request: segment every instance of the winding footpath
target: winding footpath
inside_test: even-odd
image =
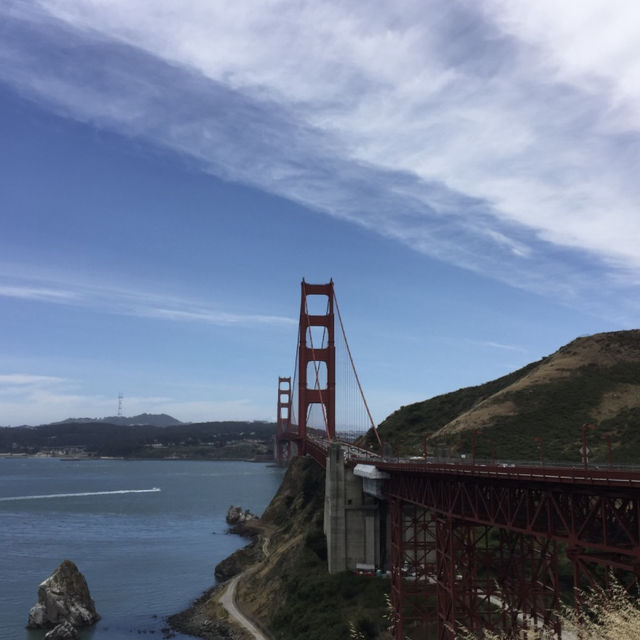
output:
[[[247,618],[243,614],[237,607],[235,601],[235,597],[237,581],[249,571],[246,571],[233,577],[229,582],[219,599],[220,603],[234,620],[251,634],[255,640],[271,640],[261,631]]]
[[[254,571],[257,567],[251,567],[232,578],[228,583],[218,600],[233,620],[250,633],[255,640],[270,640],[272,639],[254,625],[238,608],[236,604],[236,589],[238,581]],[[262,549],[265,560],[269,555],[268,547],[269,543],[269,538],[265,536],[263,540]]]

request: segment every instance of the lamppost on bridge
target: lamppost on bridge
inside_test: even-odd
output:
[[[472,434],[472,465],[475,465],[476,453],[476,438],[480,431],[479,429],[475,429]]]
[[[535,437],[534,440],[539,444],[540,448],[540,459],[541,465],[543,468],[544,464],[544,440],[540,437]]]
[[[608,463],[608,467],[611,468],[612,464],[612,457],[611,440],[611,436],[608,434],[604,434],[601,439],[605,439],[607,443]]]
[[[582,447],[581,452],[582,452],[584,468],[587,469],[588,465],[588,451],[586,441],[586,429],[595,429],[597,425],[591,424],[582,424]]]

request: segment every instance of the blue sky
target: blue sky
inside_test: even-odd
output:
[[[640,42],[640,10],[631,2],[490,0],[483,2],[248,2],[101,0],[5,0],[0,6],[0,424],[37,424],[69,417],[114,415],[122,391],[125,414],[167,412],[182,420],[275,419],[277,377],[293,373],[300,281],[325,282],[333,278],[354,357],[376,422],[404,404],[494,378],[548,354],[580,334],[638,327],[640,280]]]

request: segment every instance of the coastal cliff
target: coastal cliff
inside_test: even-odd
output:
[[[225,580],[243,572],[237,585],[236,596],[239,609],[276,640],[327,640],[349,640],[353,630],[357,630],[364,640],[381,640],[389,638],[386,617],[387,609],[385,595],[389,589],[388,581],[381,578],[359,576],[348,572],[330,576],[326,567],[326,545],[323,529],[324,491],[324,473],[310,458],[297,458],[292,461],[278,491],[260,519],[246,523],[245,533],[254,535],[251,544],[231,555],[216,567],[216,575]],[[205,638],[226,637],[209,634],[213,624],[230,623],[218,602],[221,590],[217,588],[206,594],[188,610],[171,618],[170,622],[174,628]],[[243,637],[231,624],[228,631],[231,637]]]

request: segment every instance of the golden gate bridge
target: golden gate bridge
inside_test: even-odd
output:
[[[349,348],[332,281],[326,284],[311,284],[301,281],[300,323],[294,376],[278,379],[276,459],[284,463],[294,455],[309,455],[327,471],[327,493],[334,504],[325,507],[325,525],[329,547],[329,570],[357,568],[358,555],[373,557],[390,572],[394,638],[455,640],[461,628],[476,632],[486,629],[513,636],[524,627],[544,628],[561,638],[561,558],[571,563],[571,586],[577,606],[584,588],[603,586],[614,576],[628,589],[638,591],[640,572],[640,471],[590,468],[585,458],[582,466],[482,463],[475,460],[403,459],[386,455],[365,399]],[[367,527],[351,525],[356,532],[348,544],[350,521],[340,510],[356,510],[353,491],[330,480],[329,468],[337,458],[350,479],[362,478],[362,508],[378,510],[374,521],[368,512]],[[369,541],[354,545],[353,538],[366,531],[377,547],[372,552]],[[373,451],[360,445],[365,432],[374,443]],[[339,527],[326,522],[330,511],[338,514]],[[331,553],[345,556],[341,562],[331,562]],[[378,530],[370,533],[372,521]]]

